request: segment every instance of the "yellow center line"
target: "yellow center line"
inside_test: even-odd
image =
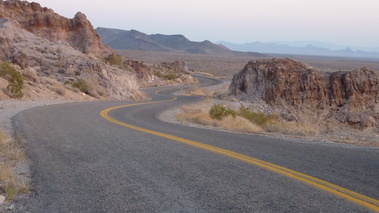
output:
[[[108,113],[113,110],[126,107],[140,105],[160,103],[173,101],[177,99],[177,97],[173,97],[173,98],[169,100],[159,101],[155,101],[139,103],[117,106],[105,109],[99,114],[107,120],[125,127],[158,136],[185,144],[202,149],[216,153],[258,166],[267,170],[275,172],[297,180],[315,187],[329,192],[333,194],[344,198],[361,205],[369,209],[379,212],[379,200],[372,198],[366,196],[352,191],[336,185],[308,175],[274,164],[248,156],[228,150],[191,140],[164,133],[158,132],[152,130],[146,129],[132,125],[122,122],[110,117]],[[164,89],[154,92],[157,94],[161,91],[169,89]]]

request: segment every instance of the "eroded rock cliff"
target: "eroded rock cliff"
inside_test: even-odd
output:
[[[235,75],[230,86],[231,93],[239,97],[240,99],[255,102],[262,100],[271,107],[286,109],[290,107],[295,110],[306,108],[310,110],[325,110],[330,111],[330,115],[341,122],[350,124],[358,128],[379,127],[379,72],[364,68],[348,71],[342,71],[330,73],[322,73],[304,64],[288,59],[261,59],[263,60],[250,61],[245,68]]]
[[[45,38],[52,42],[61,41],[65,41],[67,42],[80,51],[87,54],[93,54],[99,57],[105,57],[113,52],[108,46],[107,46],[102,43],[100,38],[93,27],[90,22],[83,13],[79,12],[71,19],[61,16],[50,9],[43,7],[39,4],[34,2],[30,3],[26,1],[13,0],[9,1],[0,1],[0,18],[9,18],[18,22],[22,28],[40,37]]]
[[[9,61],[19,66],[21,74],[25,77],[26,82],[25,93],[32,98],[38,98],[38,94],[34,94],[37,88],[48,90],[57,91],[57,88],[70,88],[69,86],[80,80],[86,87],[82,92],[94,97],[99,98],[132,99],[142,97],[134,70],[127,70],[112,66],[93,56],[84,54],[65,42],[60,41],[52,42],[44,38],[39,37],[21,28],[19,23],[13,20],[5,18],[0,18],[0,59],[3,61]]]

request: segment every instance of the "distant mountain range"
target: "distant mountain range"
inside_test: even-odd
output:
[[[180,52],[198,54],[238,55],[246,55],[263,56],[262,54],[250,52],[244,53],[233,51],[222,45],[215,44],[209,41],[197,42],[191,41],[182,35],[168,35],[158,34],[148,35],[144,33],[140,32],[136,30],[125,30],[105,28],[97,28],[96,30],[102,39],[103,43],[107,44],[114,49],[135,50],[153,51],[160,52]]]
[[[344,48],[340,46],[322,42],[278,42],[268,43],[256,42],[241,44],[236,44],[222,41],[217,43],[235,51],[251,51],[270,54],[285,54],[302,55],[325,56],[349,57],[370,58],[379,58],[379,48],[374,48],[370,49],[366,48],[366,51],[360,50],[355,47],[354,50],[348,47]]]
[[[265,54],[281,54],[300,55],[323,56],[349,57],[364,58],[379,58],[379,47],[375,48],[345,47],[324,42],[313,41],[295,42],[274,42],[268,43],[256,42],[241,44],[236,44],[224,41],[213,43],[207,40],[200,42],[191,41],[182,35],[172,35],[154,34],[150,35],[134,30],[125,30],[105,28],[99,28],[95,29],[102,39],[103,43],[107,44],[114,49],[135,50],[139,50],[161,52],[180,52],[198,54],[236,55],[248,55],[262,57],[268,56]]]

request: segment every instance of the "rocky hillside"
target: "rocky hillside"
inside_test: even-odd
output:
[[[8,61],[12,62],[22,75],[25,81],[24,86],[24,93],[27,97],[35,99],[42,98],[48,98],[49,94],[52,94],[64,96],[68,90],[80,92],[96,98],[106,98],[127,99],[140,97],[143,94],[139,91],[137,80],[133,71],[129,72],[108,64],[93,56],[84,54],[65,42],[61,41],[53,42],[22,29],[19,23],[11,19],[3,18],[0,21],[0,59],[3,61]]]
[[[136,50],[156,51],[161,52],[183,52],[199,54],[234,54],[234,52],[223,46],[214,44],[209,41],[197,42],[191,41],[182,35],[166,35],[158,34],[148,35],[144,33],[134,30],[129,31],[125,30],[112,29],[106,28],[97,28],[96,31],[101,37],[103,42],[108,45],[115,49]]]
[[[149,65],[139,61],[135,61],[129,60],[127,65],[130,66],[136,71],[138,82],[141,87],[151,87],[161,85],[176,85],[189,84],[193,84],[198,82],[196,78],[194,78],[189,74],[189,70],[186,62],[176,61],[172,63],[168,62],[160,63],[162,64]]]
[[[329,111],[329,115],[340,122],[348,124],[358,128],[379,127],[379,72],[363,68],[350,71],[342,71],[330,73],[322,73],[304,64],[288,59],[261,59],[263,60],[250,61],[241,72],[234,75],[230,88],[231,93],[243,100],[254,102],[264,101],[264,103],[273,108],[280,109],[291,112],[301,109]],[[287,119],[292,118],[287,115]]]
[[[146,65],[141,62],[128,60],[118,55],[109,47],[101,42],[100,38],[84,14],[78,13],[71,19],[61,16],[50,9],[41,6],[37,3],[30,3],[26,1],[14,0],[0,1],[0,88],[0,99],[18,96],[14,94],[11,84],[15,81],[10,73],[15,73],[19,76],[17,88],[21,88],[24,99],[89,99],[93,98],[102,99],[137,99],[145,97],[139,89],[139,85],[142,81],[144,86],[155,85],[165,85],[180,82],[175,79],[167,79],[163,76],[156,76],[154,65]],[[174,77],[179,77],[191,83],[196,82],[190,75],[178,72]],[[137,69],[142,66],[148,67],[146,73]],[[168,73],[172,71],[168,69],[163,72]]]
[[[52,10],[45,7],[41,7],[40,4],[34,2],[30,3],[26,1],[14,0],[9,1],[1,1],[0,6],[0,18],[9,18],[18,22],[22,28],[40,37],[45,38],[52,42],[61,41],[65,41],[72,45],[76,49],[84,53],[91,53],[100,56],[106,56],[112,53],[112,50],[101,42],[100,38],[92,26],[90,22],[83,13],[78,12],[72,20],[59,15]]]

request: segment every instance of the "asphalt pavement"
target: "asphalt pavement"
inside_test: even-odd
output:
[[[315,141],[306,141],[286,139],[252,134],[243,134],[191,127],[168,123],[159,120],[158,116],[163,110],[202,100],[198,97],[181,96],[172,101],[137,105],[130,105],[143,102],[128,102],[116,101],[72,103],[39,107],[22,112],[15,117],[14,122],[17,132],[27,139],[27,150],[31,160],[33,181],[31,198],[27,204],[29,212],[273,212],[375,212],[375,208],[370,208],[360,202],[331,192],[327,190],[262,166],[175,140],[130,128],[108,120],[101,116],[102,110],[121,105],[129,105],[108,111],[107,115],[121,123],[211,146],[256,159],[313,177],[359,194],[373,200],[367,202],[375,206],[379,198],[379,149]],[[151,88],[146,91],[154,98],[147,102],[164,101],[173,99],[172,92],[177,91],[178,87]],[[209,79],[203,79],[202,82],[209,83]],[[218,80],[210,80],[215,84]]]

